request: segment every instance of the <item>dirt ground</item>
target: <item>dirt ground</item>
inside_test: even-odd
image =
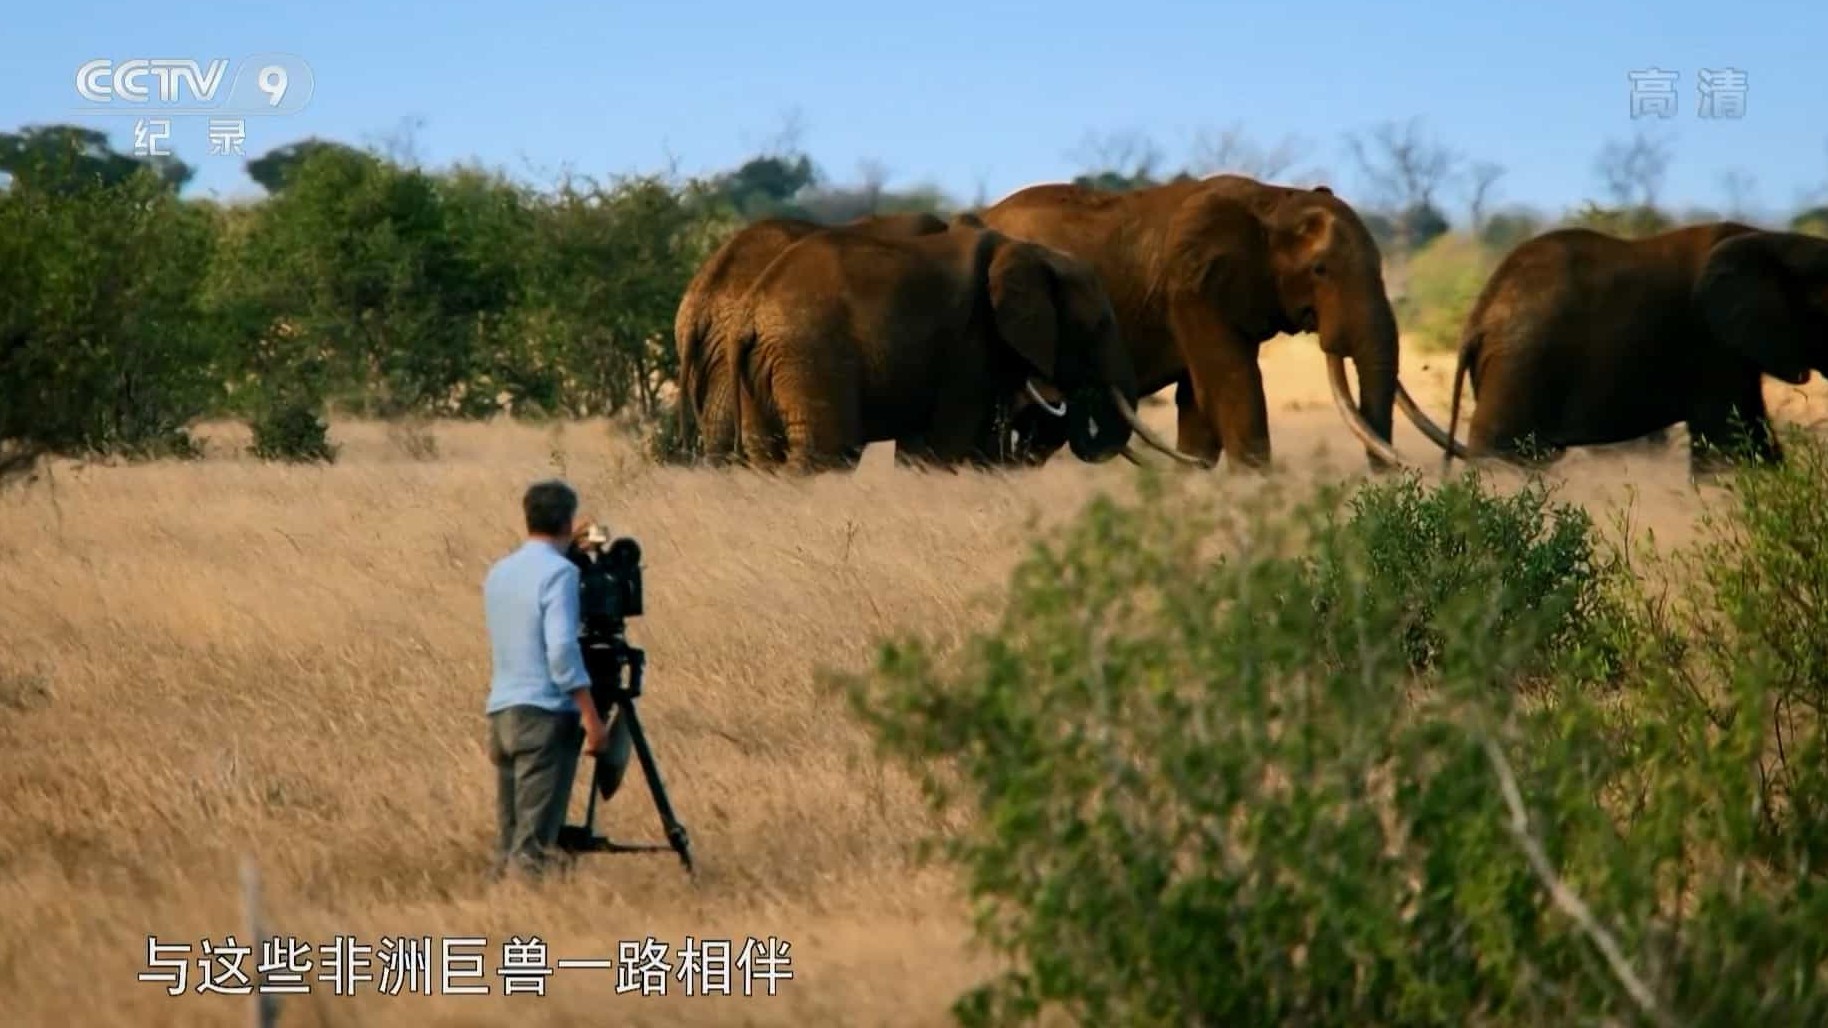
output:
[[[378,956],[354,995],[342,996],[312,968],[309,995],[278,997],[282,1025],[945,1024],[950,1000],[998,966],[970,945],[968,908],[950,874],[913,864],[908,849],[930,827],[907,777],[882,764],[816,672],[865,664],[879,635],[908,629],[953,639],[983,624],[1033,525],[1069,516],[1097,490],[1127,491],[1134,472],[1122,462],[1086,467],[1063,454],[1045,468],[1013,475],[922,475],[895,468],[887,447],[873,447],[858,473],[803,481],[650,466],[599,426],[432,425],[437,456],[419,460],[399,432],[368,424],[336,424],[342,459],[330,468],[269,467],[237,454],[241,430],[214,425],[205,461],[117,467],[59,465],[50,479],[0,495],[0,901],[0,1009],[7,1024],[221,1025],[248,1023],[250,998],[196,994],[201,940],[248,939],[239,869],[245,856],[259,867],[265,930],[324,947],[339,933],[376,947],[386,935],[483,938],[488,996],[382,994]],[[645,546],[648,612],[630,632],[650,656],[644,718],[701,867],[691,882],[668,854],[592,857],[572,880],[532,886],[484,884],[494,808],[481,711],[489,674],[478,587],[489,563],[517,544],[518,496],[528,480],[560,472],[579,486],[588,510]],[[674,964],[685,940],[785,939],[794,977],[746,998],[735,966],[731,998],[688,994],[675,976],[663,996],[619,991],[614,970],[557,968],[539,995],[503,995],[502,945],[537,935],[550,960],[615,957],[618,942],[659,939]],[[1681,431],[1666,445],[1574,452],[1550,472],[1562,492],[1605,522],[1624,508],[1664,546],[1686,543],[1713,489],[1691,487]],[[1337,480],[1364,473],[1364,455],[1335,415],[1312,339],[1278,340],[1263,355],[1278,476]],[[1445,423],[1452,357],[1406,354],[1405,378],[1416,399]],[[660,837],[636,769],[605,815],[613,836]],[[148,935],[191,948],[186,996],[146,981]],[[1811,421],[1828,409],[1828,390],[1769,383],[1778,418]],[[1434,477],[1441,457],[1399,414],[1397,448]],[[1172,439],[1173,408],[1163,403],[1145,412]],[[1214,491],[1251,487],[1220,470],[1207,473]]]

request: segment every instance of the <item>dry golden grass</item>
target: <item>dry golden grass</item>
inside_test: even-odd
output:
[[[1030,527],[1068,516],[1098,490],[1128,491],[1131,469],[1059,461],[1013,476],[910,474],[875,447],[857,474],[799,481],[650,467],[600,426],[434,425],[438,456],[415,460],[412,441],[376,425],[337,424],[342,460],[329,469],[261,465],[234,452],[244,439],[234,427],[211,428],[215,455],[201,463],[58,469],[51,480],[0,496],[0,910],[0,1019],[9,1024],[243,1024],[248,999],[166,993],[141,981],[147,934],[186,944],[243,932],[237,861],[251,853],[263,873],[269,928],[320,944],[335,934],[487,937],[490,972],[508,935],[540,935],[554,957],[613,956],[618,939],[784,937],[796,976],[769,998],[616,995],[612,971],[563,970],[544,997],[447,997],[314,994],[281,1000],[282,1024],[944,1023],[950,1000],[997,965],[970,946],[966,906],[947,872],[915,867],[907,850],[930,827],[908,779],[876,761],[866,738],[815,681],[819,666],[859,667],[878,635],[905,628],[953,638],[984,623]],[[631,630],[651,659],[644,718],[701,867],[692,885],[669,854],[591,857],[574,880],[532,887],[483,883],[494,817],[481,711],[488,673],[478,588],[489,562],[517,544],[518,496],[526,482],[561,471],[580,487],[588,510],[645,545],[649,612]],[[1266,351],[1278,459],[1294,478],[1357,475],[1364,463],[1330,409],[1313,346],[1289,340]],[[1682,541],[1699,506],[1680,449],[1571,456],[1558,470],[1566,495],[1604,513],[1631,499],[1663,540]],[[604,814],[615,837],[660,837],[636,767]],[[1439,367],[1409,371],[1412,390],[1437,412],[1446,410]],[[1397,445],[1435,467],[1421,437],[1403,425]],[[1254,487],[1218,472],[1213,490]],[[1167,430],[1170,408],[1148,413]]]

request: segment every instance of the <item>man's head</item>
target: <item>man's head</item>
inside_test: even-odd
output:
[[[526,528],[529,535],[567,541],[572,535],[579,504],[577,493],[562,480],[554,479],[535,483],[529,487],[522,499]]]

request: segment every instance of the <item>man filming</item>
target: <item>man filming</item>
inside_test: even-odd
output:
[[[492,878],[516,868],[537,878],[561,858],[556,842],[565,817],[581,749],[595,755],[605,750],[609,733],[591,698],[591,682],[580,651],[580,571],[567,556],[574,534],[579,497],[564,481],[550,480],[533,484],[522,497],[527,541],[491,567],[484,584],[486,621],[491,640],[493,672],[487,706],[490,757],[497,770],[498,833]]]

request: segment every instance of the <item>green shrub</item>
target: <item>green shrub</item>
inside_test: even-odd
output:
[[[328,425],[314,406],[302,403],[281,403],[265,409],[250,421],[254,437],[249,451],[262,460],[333,463],[338,449],[328,440]]]
[[[684,400],[677,399],[659,403],[654,416],[648,420],[641,430],[641,438],[644,452],[650,460],[663,465],[692,465],[700,458],[696,433],[687,431],[680,421],[679,406]]]
[[[1495,631],[1504,632],[1528,616],[1546,632],[1543,672],[1556,660],[1567,666],[1570,658],[1609,658],[1602,629],[1614,614],[1605,588],[1613,566],[1597,551],[1592,519],[1579,507],[1552,502],[1548,488],[1534,479],[1509,497],[1492,494],[1475,472],[1428,489],[1412,473],[1355,493],[1348,501],[1350,516],[1343,528],[1364,560],[1362,579],[1337,563],[1316,561],[1314,568],[1321,603],[1338,604],[1347,588],[1367,588],[1400,599],[1401,641],[1412,670],[1433,667],[1448,642],[1436,615],[1449,604],[1471,592],[1484,598]]]
[[[22,180],[0,191],[0,444],[67,454],[195,455],[186,425],[207,410],[218,393],[212,376],[217,343],[199,301],[201,283],[210,263],[215,231],[211,209],[180,201],[156,172],[143,168],[116,182],[72,181],[45,189]]]
[[[1769,734],[1761,742],[1759,788],[1762,831],[1786,850],[1785,839],[1805,840],[1809,845],[1790,854],[1810,866],[1822,866],[1828,859],[1828,707],[1828,447],[1801,430],[1792,430],[1785,441],[1786,460],[1777,466],[1745,468],[1726,483],[1731,505],[1704,517],[1706,536],[1684,565],[1691,575],[1706,585],[1704,606],[1691,603],[1684,614],[1699,653],[1704,679],[1723,685],[1718,719],[1745,718]]]
[[[1425,351],[1456,351],[1463,325],[1480,292],[1499,261],[1498,252],[1463,233],[1448,233],[1434,238],[1409,259],[1406,266],[1407,292],[1396,306],[1403,333]]]
[[[1567,212],[1562,219],[1562,227],[1581,227],[1624,238],[1640,238],[1670,230],[1678,223],[1667,213],[1650,205],[1606,206],[1588,200],[1578,208]]]
[[[1223,517],[1199,491],[1147,479],[1136,504],[1100,500],[1017,569],[1001,623],[947,655],[909,638],[886,643],[872,672],[843,679],[853,711],[921,777],[938,812],[971,814],[939,850],[963,868],[983,939],[1013,959],[1016,969],[961,998],[954,1011],[966,1024],[1021,1023],[1051,1008],[1089,1024],[1817,1023],[1828,1014],[1821,974],[1828,946],[1828,895],[1800,865],[1770,860],[1772,834],[1759,832],[1760,718],[1723,719],[1682,674],[1653,670],[1671,654],[1666,607],[1589,556],[1597,546],[1585,522],[1533,493],[1501,500],[1472,479],[1421,492],[1411,483],[1375,483],[1346,506],[1329,493],[1279,519],[1260,509]],[[1538,694],[1503,688],[1586,635],[1599,634],[1640,676],[1627,695],[1590,691],[1580,676],[1551,677]],[[1412,629],[1424,622],[1435,636],[1425,673],[1416,673]],[[1458,542],[1401,544],[1400,532],[1421,530]],[[1608,617],[1582,619],[1597,590],[1615,609]]]

